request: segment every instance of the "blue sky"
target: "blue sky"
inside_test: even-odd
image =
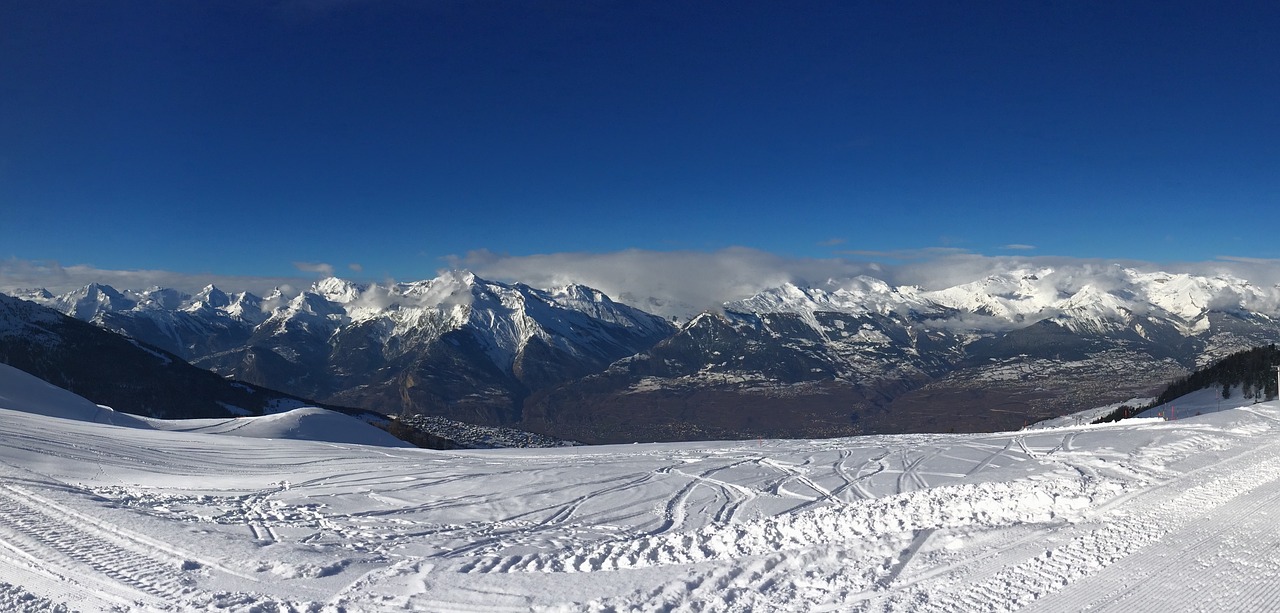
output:
[[[716,252],[739,246],[784,257],[901,261],[935,253],[1014,254],[1186,262],[1222,257],[1280,258],[1280,156],[1280,4],[1272,2],[550,2],[293,0],[208,2],[16,0],[0,6],[0,258],[98,267],[267,276],[297,275],[296,262],[325,263],[346,277],[421,279],[472,251],[501,254],[613,253],[625,250]]]

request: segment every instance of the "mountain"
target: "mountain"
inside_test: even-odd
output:
[[[226,294],[210,286],[193,297],[155,288],[140,292],[114,292],[106,301],[107,288],[93,285],[62,296],[30,291],[28,297],[102,327],[163,348],[226,377],[340,405],[365,407],[391,413],[422,413],[487,424],[510,424],[520,421],[520,406],[529,393],[601,371],[614,361],[647,349],[673,332],[673,326],[664,319],[615,302],[597,290],[574,284],[547,290],[488,281],[460,271],[422,282],[367,286],[333,278],[321,280],[302,292],[276,291],[262,299],[250,294]]]
[[[1149,395],[1197,366],[1238,349],[1280,338],[1273,291],[1228,276],[1200,277],[1119,269],[1085,279],[1050,269],[1010,271],[965,284],[930,291],[911,286],[896,287],[865,276],[823,288],[785,284],[693,318],[671,338],[600,373],[535,396],[526,406],[526,427],[584,441],[663,440],[765,436],[802,437],[877,433],[1004,430],[1101,404]]]
[[[149,424],[137,417],[121,413],[94,403],[84,398],[4,363],[0,363],[0,408],[59,418],[108,424],[126,427],[148,428]]]
[[[786,283],[688,318],[679,326],[578,284],[549,289],[489,281],[461,271],[424,281],[378,285],[327,278],[302,291],[277,290],[263,298],[206,288],[194,297],[158,288],[137,292],[92,285],[59,297],[38,289],[26,296],[103,327],[164,348],[223,375],[311,398],[393,414],[422,414],[487,425],[510,425],[583,442],[815,436],[922,431],[993,431],[1152,393],[1170,381],[1233,351],[1274,342],[1280,335],[1280,288],[1260,287],[1228,275],[1202,276],[1144,271],[1117,266],[1019,268],[942,288],[896,285],[868,276],[816,284]]]
[[[6,364],[73,393],[123,412],[161,418],[227,417],[273,413],[311,404],[300,398],[257,386],[228,380],[204,369],[190,365],[174,355],[131,338],[120,335],[27,301],[0,294],[0,363]],[[101,306],[108,301],[116,307],[134,302],[109,288],[101,287],[92,289],[90,298],[79,303]]]
[[[210,284],[193,297],[174,290],[157,287],[141,291],[119,291],[107,285],[92,284],[56,297],[43,289],[16,293],[16,297],[36,302],[78,319],[120,333],[188,360],[241,346],[247,341],[253,328],[265,320],[261,299],[245,292],[228,294]]]

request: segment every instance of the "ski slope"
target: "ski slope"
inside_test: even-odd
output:
[[[71,396],[0,388],[0,609],[19,611],[386,611],[766,611],[770,610],[889,611],[1280,611],[1280,405],[1267,403],[1224,409],[1173,421],[1156,419],[983,435],[916,435],[804,441],[755,441],[451,452],[242,436],[121,426],[49,415],[59,401],[72,407],[67,416],[94,412]]]

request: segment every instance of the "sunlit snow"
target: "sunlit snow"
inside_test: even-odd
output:
[[[984,435],[912,435],[805,441],[774,440],[452,452],[282,439],[269,426],[317,414],[300,410],[254,421],[151,423],[167,430],[95,423],[107,410],[9,369],[0,371],[0,603],[7,610],[337,611],[670,610],[1066,611],[1273,610],[1280,606],[1280,537],[1273,514],[1280,500],[1280,409],[1275,403],[1243,405],[1206,393],[1179,401],[1178,420],[1142,419],[1102,426],[1073,426]],[[231,436],[254,431],[271,439]]]

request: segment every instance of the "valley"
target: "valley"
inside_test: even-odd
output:
[[[683,315],[654,315],[580,284],[538,289],[519,283],[496,282],[459,270],[418,282],[363,284],[327,277],[304,289],[278,288],[264,297],[209,286],[192,295],[171,289],[120,290],[97,284],[59,295],[37,289],[14,294],[173,355],[224,377],[336,407],[351,407],[387,416],[420,415],[491,427],[515,428],[586,443],[761,438],[799,438],[918,432],[985,432],[1018,428],[1028,423],[1156,392],[1168,382],[1234,351],[1280,339],[1276,287],[1256,286],[1241,278],[1070,266],[1015,269],[946,288],[897,286],[866,276],[812,286],[790,283]],[[636,306],[654,301],[627,293]]]

